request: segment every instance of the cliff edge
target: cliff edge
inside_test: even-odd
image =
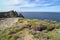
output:
[[[20,12],[20,15],[18,15],[18,12],[11,10],[13,11],[4,12],[0,12],[0,18],[7,18],[16,17],[20,17],[24,18],[24,17]]]

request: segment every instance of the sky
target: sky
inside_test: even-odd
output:
[[[32,12],[30,11],[35,12],[60,12],[60,0],[0,0],[0,12],[13,10],[23,12]]]

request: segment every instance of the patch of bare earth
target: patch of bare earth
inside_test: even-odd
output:
[[[18,21],[18,18],[7,18],[0,23],[0,28],[1,30],[11,26],[12,25]]]

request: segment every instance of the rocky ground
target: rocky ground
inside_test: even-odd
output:
[[[18,21],[18,18],[4,18],[6,19],[2,19],[0,22],[0,30],[5,29],[7,27],[9,27]]]
[[[8,19],[3,20],[1,24],[0,22],[1,27],[0,25],[0,29],[4,29],[5,30],[0,30],[0,40],[60,40],[60,22],[58,22],[50,20],[42,20],[34,19],[30,19],[16,18],[6,18]],[[2,25],[3,25],[3,26],[2,27]],[[6,27],[6,25],[7,25],[7,26]]]

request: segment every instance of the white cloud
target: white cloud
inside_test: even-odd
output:
[[[13,5],[18,5],[22,7],[33,7],[36,6],[34,7],[39,6],[48,6],[53,4],[57,1],[59,0],[36,0],[32,3],[28,1],[30,0],[7,0],[3,1],[4,6],[5,5],[9,5],[8,6],[10,5],[15,6]]]
[[[5,10],[3,9],[10,10],[20,10],[20,8],[28,7],[28,8],[41,6],[44,7],[46,7],[52,5],[56,2],[60,0],[35,0],[32,2],[29,1],[31,0],[3,0],[0,6],[0,10]],[[1,2],[1,1],[0,0],[0,2]],[[2,5],[4,6],[1,6]]]
[[[20,3],[19,0],[5,0],[4,2],[3,0],[3,5],[10,5],[19,4]]]

